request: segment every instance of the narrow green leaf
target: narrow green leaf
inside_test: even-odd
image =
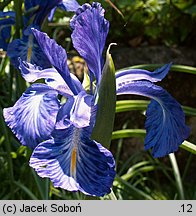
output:
[[[111,56],[109,53],[109,47],[107,52],[106,61],[105,65],[104,65],[102,77],[98,92],[98,109],[97,113],[95,126],[92,133],[92,137],[91,138],[101,143],[104,147],[109,148],[111,140],[114,122],[115,115],[116,99],[116,86],[115,73],[115,69],[113,61]]]
[[[182,108],[185,114],[191,116],[196,116],[196,109],[191,107],[186,106],[182,106]]]
[[[48,178],[43,178],[45,179],[40,178],[33,169],[31,169],[33,176],[37,186],[39,192],[42,200],[49,200],[49,193],[50,183]]]
[[[14,180],[14,184],[18,187],[28,195],[30,199],[34,200],[38,200],[38,199],[26,186],[19,182],[15,181]]]
[[[183,187],[180,173],[176,159],[175,155],[176,154],[172,153],[170,154],[169,155],[170,161],[174,172],[174,176],[176,181],[176,186],[178,190],[180,199],[183,200],[184,200],[184,191]]]
[[[139,137],[144,138],[146,134],[146,131],[143,129],[126,129],[122,130],[114,131],[112,134],[112,140],[117,139],[126,138],[135,137]],[[179,147],[180,147],[194,154],[196,154],[196,145],[192,143],[185,140]]]
[[[107,198],[110,200],[118,200],[113,190],[110,191],[112,192],[104,197],[104,198],[108,199]]]
[[[148,100],[120,100],[116,102],[116,113],[125,112],[125,111],[138,110],[146,110],[148,105],[151,102]],[[196,116],[196,109],[188,106],[182,106],[182,108],[184,112],[187,116]]]
[[[143,129],[125,129],[121,130],[118,130],[113,132],[112,135],[112,140],[117,139],[123,138],[138,137],[144,138],[146,134],[146,131]]]
[[[172,65],[170,69],[170,71],[180,72],[194,74],[196,75],[196,68],[191,66],[179,65]],[[164,65],[160,64],[143,64],[141,65],[136,65],[121,69],[116,72],[129,69],[139,69],[154,70]]]
[[[194,154],[196,154],[196,145],[190,142],[186,141],[184,141],[181,145],[180,147]]]
[[[125,112],[125,111],[138,110],[146,110],[147,107],[150,102],[151,101],[145,100],[120,100],[116,102],[116,113]]]
[[[121,176],[116,175],[115,181],[114,182],[114,186],[118,187],[119,186],[122,184],[122,185],[126,186],[129,190],[130,194],[131,192],[133,196],[139,199],[143,199],[152,200],[154,199],[152,197],[141,190],[135,187],[131,184],[120,177]]]

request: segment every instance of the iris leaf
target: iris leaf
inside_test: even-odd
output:
[[[196,68],[191,66],[179,65],[172,65],[170,69],[170,71],[180,72],[194,74],[196,75]],[[141,65],[136,65],[129,67],[118,70],[117,72],[122,70],[129,69],[138,69],[153,70],[162,66],[162,64],[143,64]]]
[[[115,71],[114,64],[111,56],[109,53],[109,47],[108,49],[106,58],[106,62],[103,69],[102,76],[100,84],[98,91],[98,109],[97,113],[95,126],[93,130],[91,138],[101,143],[104,147],[109,148],[112,136],[115,115],[116,99],[116,90]]]
[[[138,110],[146,110],[148,105],[151,102],[147,100],[120,100],[116,102],[116,113],[125,112],[125,111]],[[188,106],[182,106],[182,108],[184,112],[187,116],[196,116],[196,109]]]

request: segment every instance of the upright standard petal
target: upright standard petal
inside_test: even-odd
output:
[[[39,176],[44,177],[50,178],[53,183],[55,187],[59,187],[71,191],[80,191],[86,194],[96,196],[103,196],[110,192],[115,175],[115,163],[112,154],[98,143],[89,139],[89,135],[88,128],[79,129],[72,126],[67,129],[63,130],[58,130],[53,133],[55,133],[54,138],[44,142],[37,146],[34,151],[31,157],[30,162],[30,166],[34,168],[37,172]]]
[[[87,62],[90,73],[90,77],[94,76],[98,84],[100,83],[102,67],[102,54],[104,47],[109,28],[109,23],[104,17],[104,9],[102,8],[100,3],[92,3],[92,6],[88,4],[85,4],[77,9],[76,14],[72,19],[70,25],[73,30],[72,37],[73,44],[75,48],[85,60]]]
[[[50,138],[52,132],[56,121],[56,117],[60,106],[59,102],[57,98],[57,91],[48,86],[44,84],[34,84],[26,90],[13,107],[7,108],[4,109],[4,116],[6,124],[10,127],[12,131],[20,141],[22,144],[27,146],[31,148],[35,148],[39,143]]]
[[[73,93],[73,94],[77,95],[83,88],[81,84],[79,84],[79,81],[72,78],[69,71],[67,64],[67,55],[65,50],[60,46],[52,39],[50,39],[46,33],[43,33],[35,29],[32,30],[40,46],[52,65],[53,65],[63,78]]]
[[[169,71],[172,64],[173,63],[168,63],[170,64],[166,64],[160,68],[159,68],[152,72],[146,71],[148,70],[138,69],[125,69],[121,70],[116,73],[116,78],[118,82],[118,83],[122,83],[127,84],[132,81],[137,80],[147,80],[152,82],[156,82],[160,81],[166,76]]]
[[[189,128],[185,124],[185,116],[183,112],[179,103],[168,93],[162,88],[148,81],[133,81],[126,84],[117,80],[117,95],[124,94],[135,94],[144,96],[149,97],[153,99],[148,107],[146,114],[147,118],[145,126],[147,133],[145,140],[145,150],[152,148],[152,155],[155,157],[162,157],[172,152],[176,151],[181,143],[188,137],[189,133]]]
[[[19,63],[18,59],[19,57],[24,61],[26,61],[32,64],[36,64],[40,66],[45,69],[45,68],[49,68],[51,65],[48,59],[41,49],[39,45],[35,39],[30,29],[30,27],[26,29],[25,29],[23,33],[23,38],[21,39],[16,39],[11,42],[8,46],[7,54],[8,54],[13,65],[17,68],[19,67]]]

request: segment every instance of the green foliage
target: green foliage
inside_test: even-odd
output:
[[[118,42],[120,38],[124,43],[126,35],[126,42],[134,46],[136,46],[142,42],[142,41],[146,41],[151,44],[158,44],[162,43],[166,45],[177,45],[182,44],[190,40],[195,34],[196,14],[196,5],[194,0],[189,1],[183,0],[177,1],[179,0],[121,0],[117,1],[113,0],[113,2],[116,6],[122,13],[124,15],[124,19],[113,9],[109,5],[107,9],[111,11],[108,18],[111,20],[112,30],[110,31],[110,35],[113,41],[118,38]],[[135,40],[132,42],[133,38]]]
[[[114,122],[115,113],[116,99],[116,88],[115,71],[114,64],[110,53],[109,52],[110,47],[109,46],[106,57],[106,62],[103,69],[103,73],[100,85],[98,89],[97,102],[99,107],[97,113],[95,126],[92,133],[92,139],[93,139],[99,142],[104,146],[109,149],[111,140]],[[102,136],[99,135],[102,134]]]

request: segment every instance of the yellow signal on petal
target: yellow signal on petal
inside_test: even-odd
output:
[[[27,57],[27,62],[29,62],[30,64],[32,55],[33,40],[33,35],[30,34],[28,40],[28,44]]]
[[[75,180],[76,178],[76,170],[77,156],[77,150],[75,146],[72,151],[71,158],[71,162],[70,171],[71,175]]]
[[[32,51],[32,47],[30,47],[28,48],[27,57],[27,62],[30,62],[31,61]]]

